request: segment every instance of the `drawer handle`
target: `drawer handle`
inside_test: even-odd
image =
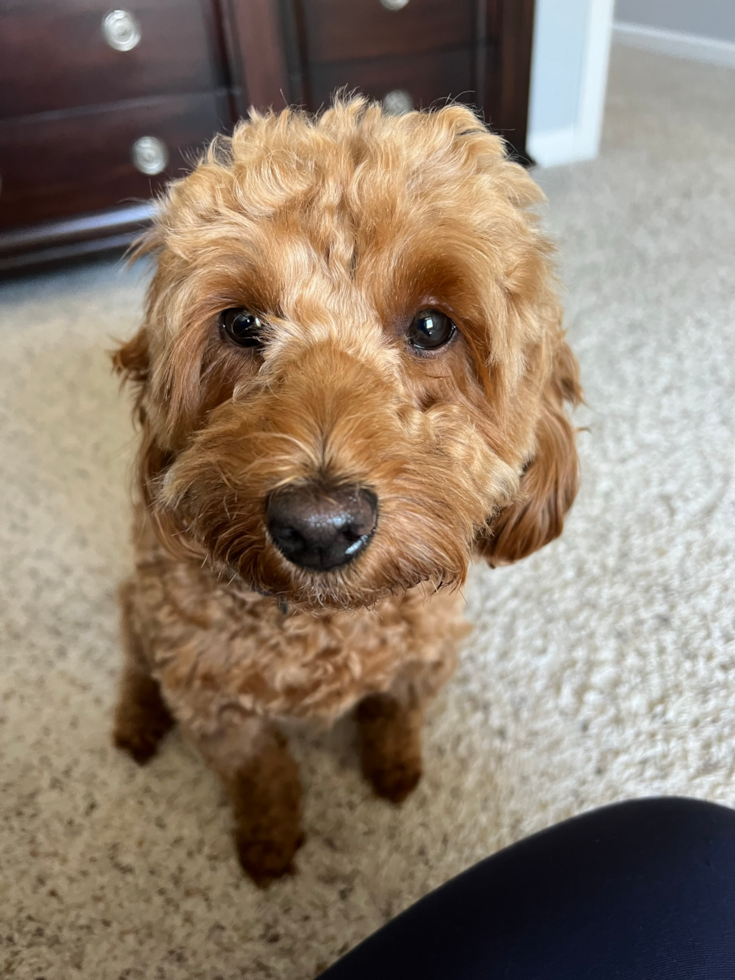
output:
[[[403,8],[408,4],[409,0],[380,0],[381,5],[386,9],[391,11],[395,11],[399,10]]]
[[[126,52],[136,47],[141,39],[141,30],[138,21],[129,11],[118,9],[109,12],[102,20],[102,33],[108,45],[115,50]]]
[[[383,108],[386,114],[393,115],[401,115],[410,112],[414,107],[413,99],[407,91],[400,89],[395,89],[386,94],[382,101]]]
[[[131,149],[131,155],[132,161],[137,170],[144,174],[152,176],[161,173],[165,168],[168,162],[169,156],[165,143],[155,137],[143,136],[134,142]]]

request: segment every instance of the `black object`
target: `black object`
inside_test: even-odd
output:
[[[706,802],[682,798],[657,798],[625,802],[587,813],[537,834],[486,859],[419,901],[325,972],[318,980],[507,980],[733,980],[735,976],[735,811]]]

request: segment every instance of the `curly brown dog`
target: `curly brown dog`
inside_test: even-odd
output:
[[[127,656],[115,726],[115,742],[143,763],[175,720],[223,781],[235,810],[237,850],[244,869],[260,885],[288,871],[302,839],[300,778],[278,721],[294,717],[328,724],[355,707],[363,772],[378,794],[398,803],[416,786],[422,772],[421,728],[426,705],[453,672],[458,641],[465,631],[459,589],[475,556],[497,565],[518,560],[558,536],[578,485],[575,437],[563,404],[580,399],[576,362],[564,340],[550,252],[532,211],[542,192],[468,109],[454,104],[437,112],[387,116],[378,106],[357,99],[337,103],[316,119],[295,111],[253,116],[228,139],[217,139],[192,173],[169,187],[153,229],[139,249],[157,256],[143,327],[115,356],[116,368],[135,384],[142,437],[135,573],[122,591]]]

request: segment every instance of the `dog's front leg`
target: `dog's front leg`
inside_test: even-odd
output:
[[[133,603],[134,597],[133,582],[128,582],[120,591],[123,639],[125,651],[125,661],[120,681],[118,699],[115,715],[113,739],[116,746],[129,754],[139,764],[144,764],[156,753],[159,743],[174,723],[173,719],[163,699],[159,683],[153,675],[141,636],[135,628]]]
[[[394,691],[368,696],[358,705],[356,719],[358,724],[361,765],[363,773],[378,795],[399,804],[414,790],[422,775],[422,730],[424,713],[422,700],[413,688],[403,687]]]
[[[293,871],[293,857],[304,840],[301,825],[301,785],[296,764],[289,752],[286,739],[273,723],[256,716],[244,716],[213,735],[203,736],[187,731],[209,766],[221,777],[233,805],[235,818],[235,841],[241,866],[258,886],[265,887],[276,878]]]

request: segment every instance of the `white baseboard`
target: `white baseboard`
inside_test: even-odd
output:
[[[614,41],[679,57],[702,61],[735,68],[735,43],[679,32],[665,30],[627,22],[614,22]]]
[[[597,140],[589,138],[588,134],[579,126],[571,126],[551,131],[529,134],[527,142],[529,153],[538,164],[543,167],[549,167],[591,159],[597,157]]]

